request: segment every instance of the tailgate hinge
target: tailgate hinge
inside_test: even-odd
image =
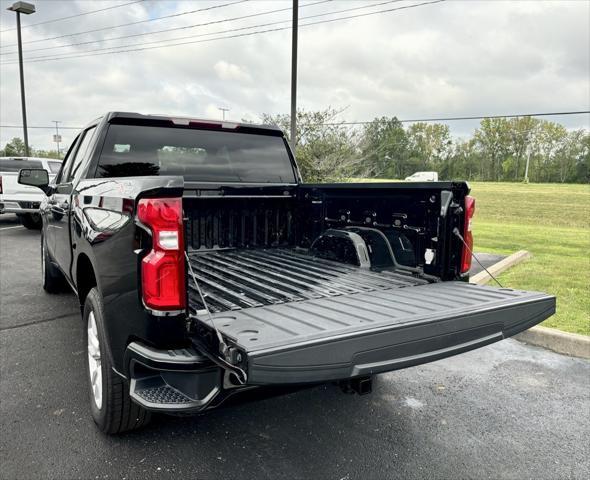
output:
[[[192,333],[191,340],[196,348],[213,362],[222,368],[228,374],[234,376],[240,385],[245,385],[247,382],[247,376],[246,372],[235,364],[242,361],[240,352],[235,348],[228,346],[221,333],[217,328],[206,302],[205,297],[202,291],[192,268],[188,254],[185,251],[185,256],[190,274],[203,304],[208,321],[207,322],[195,315],[189,314],[190,321],[189,328],[189,332]],[[206,337],[209,341],[207,342],[203,341]],[[207,335],[208,332],[214,335]]]

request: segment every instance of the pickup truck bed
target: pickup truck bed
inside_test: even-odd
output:
[[[546,294],[479,286],[463,282],[429,283],[413,276],[385,271],[378,272],[312,257],[300,251],[287,249],[256,249],[193,253],[189,257],[217,329],[248,356],[248,384],[294,383],[331,380],[377,373],[430,361],[488,344],[525,329],[554,312],[554,298]],[[191,309],[205,320],[205,312],[195,287],[190,292]]]

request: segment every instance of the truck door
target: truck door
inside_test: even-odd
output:
[[[65,273],[71,278],[70,270],[72,258],[70,235],[70,211],[71,196],[73,189],[73,179],[86,155],[95,130],[94,126],[81,133],[77,143],[77,147],[70,155],[57,179],[53,194],[48,197],[47,228],[47,240],[51,255]]]

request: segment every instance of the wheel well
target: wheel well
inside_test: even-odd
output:
[[[83,307],[86,297],[91,289],[97,285],[95,273],[89,258],[85,254],[81,254],[78,258],[77,264],[76,281],[76,285],[81,308]]]

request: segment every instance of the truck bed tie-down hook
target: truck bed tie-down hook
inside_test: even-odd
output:
[[[219,344],[219,355],[210,355],[205,345],[202,344],[204,354],[221,367],[233,374],[241,384],[247,384],[247,375],[245,371],[228,361],[229,355],[229,348],[220,332],[215,325],[213,317],[209,309],[203,293],[198,282],[194,272],[187,252],[185,250],[185,256],[191,277],[200,297],[207,315],[209,322],[217,337]],[[198,321],[202,321],[198,317],[191,315],[189,316]]]

